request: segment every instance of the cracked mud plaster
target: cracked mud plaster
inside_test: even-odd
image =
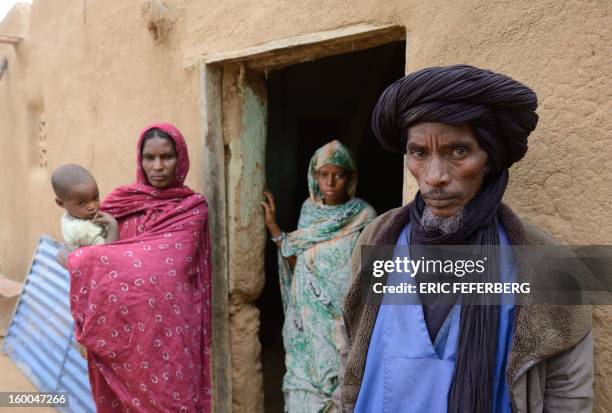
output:
[[[265,282],[264,263],[265,230],[260,203],[264,184],[265,140],[266,133],[265,122],[266,118],[265,105],[260,93],[256,94],[245,75],[244,67],[234,66],[224,73],[223,84],[224,90],[224,130],[227,148],[231,155],[226,166],[228,197],[228,244],[230,288],[230,340],[232,351],[232,388],[240,391],[233,391],[232,402],[234,411],[245,412],[263,412],[263,401],[261,347],[259,340],[259,311],[253,303],[260,293]]]

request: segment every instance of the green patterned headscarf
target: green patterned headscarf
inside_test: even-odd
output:
[[[283,256],[297,255],[319,242],[329,241],[335,238],[341,238],[353,233],[361,231],[375,216],[374,210],[364,201],[355,197],[357,181],[356,166],[348,149],[337,140],[333,140],[317,150],[309,162],[308,181],[310,196],[303,204],[297,230],[287,234],[281,246],[281,252]],[[316,171],[323,166],[328,164],[339,166],[345,169],[350,175],[347,191],[349,200],[343,204],[337,205],[325,205],[316,178]]]
[[[325,165],[329,164],[338,166],[344,168],[349,174],[349,182],[347,190],[347,194],[350,200],[355,197],[357,182],[357,176],[355,163],[349,150],[341,143],[337,140],[333,140],[317,150],[312,157],[309,165],[308,174],[308,184],[310,196],[310,200],[318,204],[323,204],[323,197],[318,184],[316,176],[316,171]]]

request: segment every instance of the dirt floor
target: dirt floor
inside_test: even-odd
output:
[[[36,392],[37,390],[4,353],[0,352],[0,392]],[[48,407],[27,407],[14,408],[10,407],[0,407],[0,413],[58,413],[55,409]],[[0,338],[0,349],[3,345],[3,338]]]

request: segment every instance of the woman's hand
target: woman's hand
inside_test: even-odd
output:
[[[93,223],[104,227],[107,232],[106,243],[110,243],[115,241],[119,239],[118,223],[115,218],[111,215],[105,212],[99,211],[93,219]]]
[[[260,203],[264,209],[264,220],[265,224],[269,231],[272,237],[279,237],[282,232],[276,221],[276,209],[274,199],[272,193],[266,189],[263,192],[265,200]]]

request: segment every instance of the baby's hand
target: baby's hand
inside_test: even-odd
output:
[[[97,224],[98,225],[104,226],[107,230],[114,225],[116,226],[117,222],[115,218],[111,215],[105,212],[100,211],[99,210],[93,219],[93,223]]]
[[[94,223],[102,226],[107,230],[106,243],[113,242],[117,240],[119,236],[118,231],[118,223],[116,219],[111,215],[105,212],[99,211],[93,219]]]
[[[78,343],[76,343],[77,348],[80,354],[83,359],[87,360],[87,350],[82,344]]]
[[[66,268],[66,264],[68,255],[72,252],[70,248],[68,246],[64,245],[58,252],[56,256],[56,258],[57,262],[65,268]]]

